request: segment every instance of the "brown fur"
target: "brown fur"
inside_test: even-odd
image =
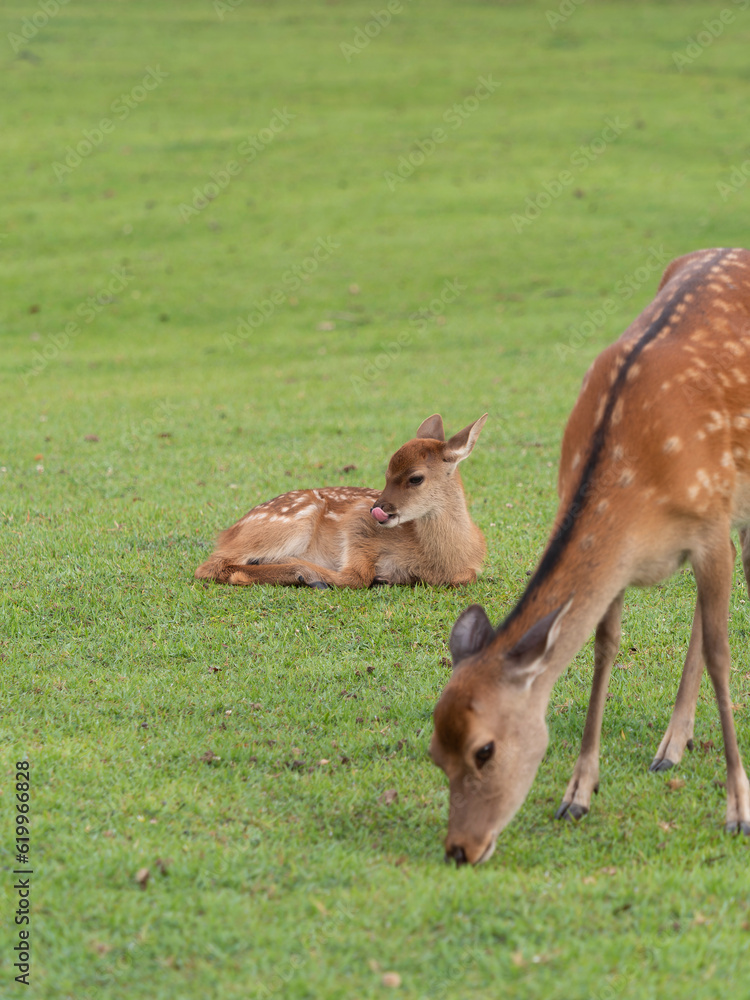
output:
[[[744,566],[750,567],[750,381],[750,251],[707,250],[685,256],[669,264],[655,300],[590,367],[564,433],[559,478],[560,503],[549,542],[523,596],[501,627],[494,631],[480,607],[472,606],[457,621],[451,641],[456,669],[436,708],[431,754],[450,779],[451,805],[446,852],[459,863],[484,861],[492,854],[497,836],[523,802],[547,746],[546,709],[555,680],[596,628],[594,680],[581,751],[557,816],[577,819],[588,811],[592,793],[598,787],[600,730],[610,672],[619,646],[623,592],[628,585],[657,584],[688,559],[696,576],[698,596],[692,636],[672,721],[651,768],[660,771],[678,762],[692,735],[698,687],[704,658],[716,693],[723,732],[727,770],[726,830],[750,834],[750,789],[737,746],[728,682],[730,668],[727,621],[734,549],[728,536],[732,525],[741,529]]]
[[[458,465],[472,450],[486,419],[485,415],[445,442],[441,416],[433,415],[420,426],[416,438],[402,446],[389,461],[384,491],[338,487],[289,492],[258,506],[219,536],[214,554],[196,570],[195,577],[233,584],[259,583],[315,586],[368,587],[374,583],[403,584],[462,585],[474,581],[485,554],[484,536],[469,516]],[[377,507],[390,516],[386,524],[380,524],[370,512]]]

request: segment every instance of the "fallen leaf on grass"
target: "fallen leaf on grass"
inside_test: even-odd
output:
[[[378,800],[382,804],[388,806],[399,800],[398,792],[394,789],[385,790]]]
[[[149,868],[145,867],[140,869],[139,869],[135,876],[136,881],[142,889],[145,889],[149,880],[150,872]]]
[[[673,822],[658,821],[658,825],[663,831],[667,832],[671,832],[675,827],[677,825]]]
[[[521,968],[526,964],[523,955],[522,951],[515,951],[511,956],[511,960],[513,964],[517,967]]]
[[[382,984],[387,987],[396,988],[400,987],[402,981],[400,975],[395,972],[387,972],[382,977]]]
[[[164,859],[160,858],[157,858],[155,863],[161,875],[166,876],[172,863],[172,859],[168,858]]]
[[[99,436],[95,434],[88,434],[84,436],[84,440],[90,442],[99,442]]]
[[[713,740],[709,740],[705,741],[700,741],[700,745],[703,752],[707,752],[714,749],[715,745]]]
[[[220,761],[221,757],[214,754],[214,751],[208,750],[200,757],[200,761],[210,764],[214,761]]]
[[[667,784],[671,791],[675,791],[681,789],[685,786],[685,780],[680,778],[672,778],[667,781]]]

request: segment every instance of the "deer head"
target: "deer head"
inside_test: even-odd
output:
[[[487,860],[494,851],[497,836],[519,809],[531,786],[548,744],[545,714],[547,700],[539,688],[571,601],[541,619],[517,642],[509,644],[501,631],[495,631],[481,606],[471,605],[456,621],[449,640],[454,672],[434,710],[434,729],[429,752],[433,762],[448,775],[450,789],[449,825],[445,843],[446,861],[477,864]]]
[[[386,485],[377,502],[371,509],[372,516],[384,527],[391,527],[419,519],[446,513],[457,496],[464,503],[462,486],[456,472],[458,464],[470,455],[487,418],[485,414],[446,441],[441,416],[436,413],[421,424],[414,439],[402,446],[391,458],[386,474]]]

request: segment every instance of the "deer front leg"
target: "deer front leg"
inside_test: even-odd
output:
[[[706,665],[714,687],[721,721],[727,771],[727,794],[726,831],[750,836],[750,785],[740,757],[734,724],[729,682],[731,664],[728,638],[727,625],[734,555],[726,544],[726,536],[710,549],[706,549],[693,561],[703,624],[703,646]]]
[[[580,752],[562,802],[556,813],[556,819],[578,820],[589,811],[592,792],[598,791],[601,729],[608,685],[614,660],[620,646],[623,597],[622,591],[611,604],[597,627],[595,637],[594,672],[591,695],[585,723]]]

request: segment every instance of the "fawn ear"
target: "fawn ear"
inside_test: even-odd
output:
[[[455,622],[450,636],[449,645],[453,661],[454,670],[461,660],[480,651],[488,645],[495,638],[495,631],[485,612],[481,606],[473,604],[464,611]]]
[[[461,462],[468,457],[472,450],[486,421],[488,415],[486,412],[482,417],[460,431],[447,441],[443,456],[443,461],[455,463]]]
[[[445,437],[442,417],[438,414],[434,414],[426,419],[420,426],[416,434],[416,438],[421,438],[434,439],[440,441],[445,441]]]
[[[543,673],[546,668],[545,657],[553,647],[560,635],[563,620],[573,602],[572,596],[568,601],[536,622],[518,641],[505,656],[503,676],[512,682],[528,688],[536,677]]]

